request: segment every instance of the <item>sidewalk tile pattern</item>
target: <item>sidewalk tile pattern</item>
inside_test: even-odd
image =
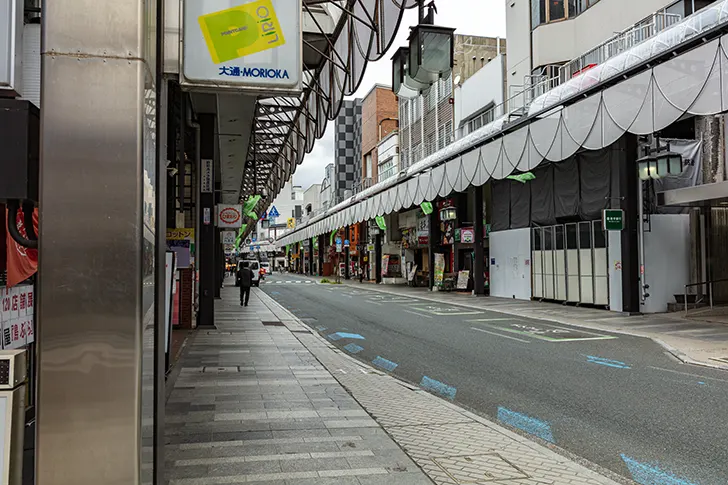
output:
[[[196,331],[179,363],[180,371],[166,407],[166,476],[169,485],[205,485],[254,483],[266,485],[432,485],[431,481],[303,345],[295,336],[310,337],[308,330],[280,308],[263,304],[260,290],[254,290],[248,307],[244,309],[235,304],[239,301],[236,288],[223,288],[223,300],[216,302],[216,329]]]

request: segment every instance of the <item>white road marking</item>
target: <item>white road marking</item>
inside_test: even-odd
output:
[[[407,310],[403,310],[403,311],[411,314],[416,315],[419,317],[422,317],[430,319],[434,318],[432,316],[421,313],[414,311]]]
[[[648,366],[648,368],[682,375],[694,377],[702,379],[711,380],[726,383],[727,381],[722,379],[705,376],[673,370],[659,367]]]
[[[500,337],[517,341],[530,344],[532,342],[525,340],[514,337],[504,335],[497,333],[474,327],[471,327],[471,329],[477,331]]]

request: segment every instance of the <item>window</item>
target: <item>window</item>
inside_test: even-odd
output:
[[[549,0],[549,7],[547,13],[550,21],[560,20],[566,18],[566,7],[564,4],[564,0]]]
[[[546,23],[553,22],[575,17],[596,4],[600,0],[531,0],[531,16],[532,30],[540,25]]]
[[[546,0],[531,0],[532,27],[532,30],[543,23],[546,23]]]
[[[372,158],[371,153],[370,153],[365,156],[365,168],[366,178],[372,178]]]

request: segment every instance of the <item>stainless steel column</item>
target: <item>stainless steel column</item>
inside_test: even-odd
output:
[[[483,208],[483,192],[484,188],[481,186],[471,188],[474,192],[474,264],[473,268],[474,274],[474,293],[477,295],[485,295],[484,260],[484,251],[483,244],[485,239],[484,234],[484,218],[485,216]]]
[[[154,352],[154,325],[146,326],[143,317],[154,296],[153,284],[154,267],[155,195],[155,31],[156,5],[154,1],[124,0],[109,2],[57,0],[43,2],[42,110],[38,332],[37,485],[134,485],[141,482],[142,428],[154,420],[142,414],[142,371],[145,352]]]

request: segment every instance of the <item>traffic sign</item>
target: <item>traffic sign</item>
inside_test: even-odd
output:
[[[222,243],[225,245],[234,245],[235,243],[236,233],[233,231],[223,231],[222,234]]]
[[[346,248],[350,247],[350,242],[347,238],[344,242],[344,247]]]
[[[275,206],[272,206],[269,212],[268,213],[268,217],[271,218],[276,218],[280,216],[280,215],[278,211]]]

